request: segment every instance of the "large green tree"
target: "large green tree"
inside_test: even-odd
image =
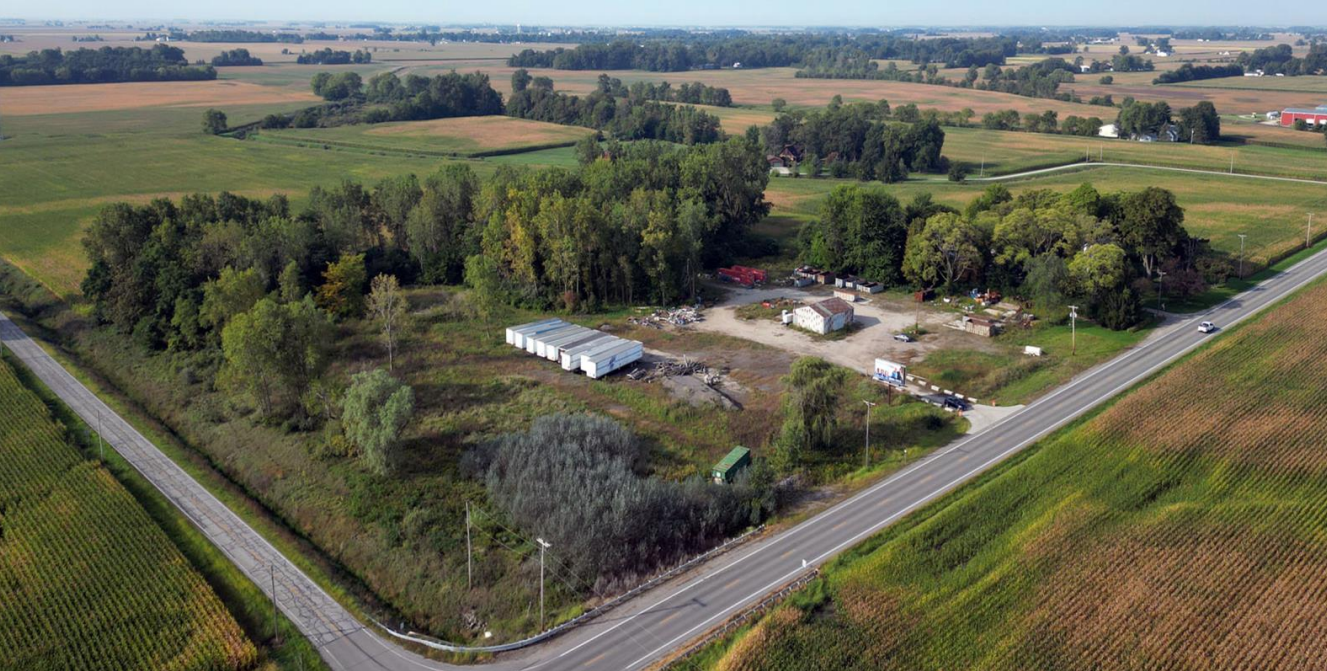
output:
[[[223,364],[219,378],[223,386],[248,395],[265,417],[284,416],[303,411],[300,397],[321,375],[327,363],[327,351],[332,333],[330,318],[307,295],[302,301],[281,304],[270,298],[263,298],[247,312],[236,315],[228,322],[222,333]]]
[[[979,270],[983,264],[983,242],[980,230],[960,215],[949,213],[942,213],[929,218],[922,229],[909,236],[903,268],[904,275],[918,286],[933,287],[942,284],[949,288],[966,274]]]
[[[1152,276],[1160,261],[1172,255],[1186,234],[1183,228],[1184,212],[1178,205],[1172,192],[1156,187],[1148,187],[1140,191],[1127,194],[1121,201],[1118,228],[1123,246],[1139,258],[1148,277]]]
[[[371,470],[380,475],[390,474],[400,466],[402,456],[399,449],[401,433],[414,415],[414,391],[381,368],[354,375],[343,399],[341,421],[346,437],[359,449],[364,460]]]

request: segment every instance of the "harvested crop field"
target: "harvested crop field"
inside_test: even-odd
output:
[[[409,151],[449,152],[464,155],[493,151],[502,151],[554,146],[572,143],[594,132],[590,129],[501,116],[481,116],[314,129],[294,129],[282,131],[265,131],[264,135],[274,138],[318,142],[344,143],[367,149],[378,148]]]
[[[261,86],[253,83],[227,80],[205,81],[155,82],[9,87],[0,98],[0,115],[15,116],[57,114],[145,108],[178,107],[230,107],[242,105],[276,104],[298,102],[314,103],[320,101],[310,90]]]
[[[956,669],[1211,668],[1305,669],[1321,667],[1321,640],[1327,629],[1327,543],[1320,524],[1327,511],[1327,391],[1317,378],[1318,364],[1327,358],[1327,321],[1303,318],[1327,299],[1327,284],[1319,282],[1257,320],[1230,333],[1090,420],[1043,443],[1025,458],[957,491],[877,537],[827,571],[823,586],[761,621],[710,668],[747,671],[790,668]]]

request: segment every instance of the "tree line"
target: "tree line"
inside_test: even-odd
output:
[[[818,219],[799,234],[800,261],[837,272],[857,274],[888,285],[946,289],[993,288],[1024,298],[1041,317],[1062,318],[1067,304],[1075,303],[1109,329],[1130,328],[1142,319],[1139,296],[1155,287],[1161,270],[1165,272],[1162,290],[1174,296],[1200,293],[1209,282],[1223,282],[1233,269],[1229,259],[1212,251],[1205,240],[1193,238],[1183,229],[1184,213],[1168,190],[1151,187],[1139,191],[1101,194],[1088,183],[1066,194],[1037,189],[1013,197],[1005,186],[996,184],[971,201],[962,211],[933,202],[928,194],[920,194],[905,206],[881,187],[847,185],[836,188],[825,201]]]
[[[1177,132],[1176,140],[1200,144],[1209,144],[1220,140],[1221,134],[1220,115],[1210,101],[1202,101],[1190,107],[1181,109],[1177,116],[1165,100],[1151,103],[1137,101],[1127,97],[1122,103],[1116,120],[1117,130],[1121,137],[1156,135],[1173,124]]]
[[[800,78],[864,79],[919,83],[1004,92],[1029,97],[1048,98],[1079,102],[1072,92],[1059,92],[1061,83],[1073,82],[1078,68],[1061,58],[1055,57],[1017,68],[1003,68],[995,62],[989,62],[980,67],[975,64],[969,65],[962,78],[950,78],[940,74],[940,68],[934,63],[923,63],[915,70],[904,70],[891,60],[881,69],[875,55],[863,49],[825,49],[812,51],[803,61],[802,66],[794,75]]]
[[[337,65],[342,64],[366,64],[372,62],[372,54],[366,50],[357,50],[353,52],[342,50],[334,50],[330,48],[325,48],[317,51],[298,54],[296,62],[300,64]]]
[[[508,59],[508,66],[582,70],[620,70],[679,71],[739,66],[745,68],[782,67],[801,64],[812,54],[820,54],[817,58],[834,58],[842,52],[861,53],[868,59],[901,59],[920,64],[941,63],[946,67],[984,66],[991,63],[1004,64],[1006,57],[1017,54],[1018,40],[1011,37],[988,37],[966,38],[944,37],[925,39],[901,31],[889,33],[834,33],[766,35],[695,35],[642,40],[619,39],[609,42],[592,42],[568,49],[561,47],[544,51],[526,49]]]
[[[149,49],[137,47],[106,47],[65,51],[58,48],[29,52],[26,56],[0,55],[0,86],[12,86],[159,81],[211,80],[216,78],[216,71],[210,66],[191,66],[179,48],[158,43]]]
[[[290,33],[278,33],[254,31],[237,29],[208,29],[210,30],[180,31],[172,31],[169,35],[170,39],[204,43],[284,43],[299,44],[304,42],[304,38],[300,34]]]
[[[798,111],[781,114],[769,125],[759,131],[767,155],[786,156],[816,174],[823,168],[836,177],[854,176],[863,180],[878,180],[889,183],[903,180],[912,172],[944,172],[949,163],[942,155],[945,134],[936,118],[914,119],[912,124],[889,123],[892,111],[887,102],[843,104],[833,102],[825,110],[808,112]],[[895,112],[892,116],[897,120],[900,115]]]
[[[1032,113],[1021,114],[1016,110],[1011,109],[986,113],[981,120],[981,127],[989,130],[1018,131],[1085,136],[1096,136],[1104,123],[1100,117],[1082,117],[1075,115],[1066,116],[1061,122],[1056,111],[1048,110],[1040,114]]]
[[[619,304],[646,298],[668,304],[693,292],[695,274],[745,250],[747,230],[769,211],[762,197],[767,178],[759,149],[741,139],[693,148],[647,143],[618,148],[577,169],[530,170],[504,167],[487,180],[479,180],[466,165],[450,165],[421,180],[412,175],[384,180],[370,188],[354,182],[310,190],[304,209],[294,213],[283,195],[260,201],[227,194],[186,196],[177,203],[162,198],[141,206],[120,203],[101,210],[83,241],[91,264],[80,288],[91,303],[93,316],[148,348],[192,351],[220,346],[229,319],[269,294],[281,305],[292,305],[305,299],[332,319],[361,316],[369,279],[388,274],[403,282],[459,283],[464,280],[493,288],[494,298],[534,306]],[[295,371],[283,392],[263,393],[274,413],[299,414],[305,371]],[[292,320],[317,317],[306,307],[282,307]]]
[[[1219,65],[1215,66],[1201,65],[1195,66],[1187,62],[1174,70],[1163,72],[1153,79],[1153,84],[1167,84],[1227,77],[1238,77],[1244,75],[1244,69],[1240,64]]]
[[[1285,44],[1257,49],[1251,52],[1240,52],[1236,62],[1247,71],[1261,70],[1266,74],[1282,74],[1288,76],[1315,75],[1327,72],[1327,43],[1316,42],[1311,45],[1307,54],[1302,58],[1294,56],[1292,46]]]
[[[633,96],[618,79],[601,76],[595,91],[583,97],[554,91],[552,79],[545,77],[532,77],[521,67],[512,76],[513,93],[507,104],[507,114],[515,117],[568,125],[575,125],[602,130],[619,139],[655,139],[689,145],[716,142],[724,137],[718,117],[688,105],[668,104]]]
[[[311,80],[312,91],[329,102],[324,105],[306,108],[292,115],[268,114],[259,125],[264,129],[325,127],[361,123],[374,123],[502,114],[504,109],[501,97],[492,87],[488,75],[476,72],[464,74],[452,72],[428,77],[411,74],[402,79],[390,72],[379,73],[371,78],[366,85],[361,76],[356,72],[318,73]]]
[[[212,58],[211,63],[214,67],[229,66],[261,66],[264,62],[259,58],[251,56],[248,50],[244,48],[239,48],[226,51]]]

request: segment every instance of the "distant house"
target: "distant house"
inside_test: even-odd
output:
[[[1115,138],[1119,138],[1118,126],[1113,123],[1102,125],[1097,132],[1100,137]]]
[[[1327,123],[1327,105],[1320,105],[1312,109],[1302,108],[1288,108],[1282,111],[1280,115],[1280,124],[1283,126],[1292,126],[1296,120],[1301,120],[1310,125],[1315,125]]]
[[[742,67],[742,63],[740,62],[734,62],[732,67],[735,69],[741,69]]]
[[[772,166],[769,171],[770,175],[781,177],[790,177],[794,175],[793,169],[785,166],[780,165],[778,166]]]
[[[1159,50],[1154,53],[1158,57],[1162,57],[1162,58],[1170,56],[1170,52],[1161,50]]]
[[[847,302],[839,298],[830,298],[813,304],[797,308],[794,312],[794,324],[800,328],[823,335],[845,328],[854,321],[854,308]]]

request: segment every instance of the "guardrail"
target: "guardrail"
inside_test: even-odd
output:
[[[762,532],[766,528],[763,524],[709,550],[655,576],[620,595],[566,622],[528,638],[508,643],[486,646],[470,646],[454,644],[415,632],[399,632],[373,618],[372,622],[390,636],[402,640],[410,641],[437,650],[455,653],[494,653],[516,650],[545,641],[597,617],[620,606],[627,601],[729,550]]]

